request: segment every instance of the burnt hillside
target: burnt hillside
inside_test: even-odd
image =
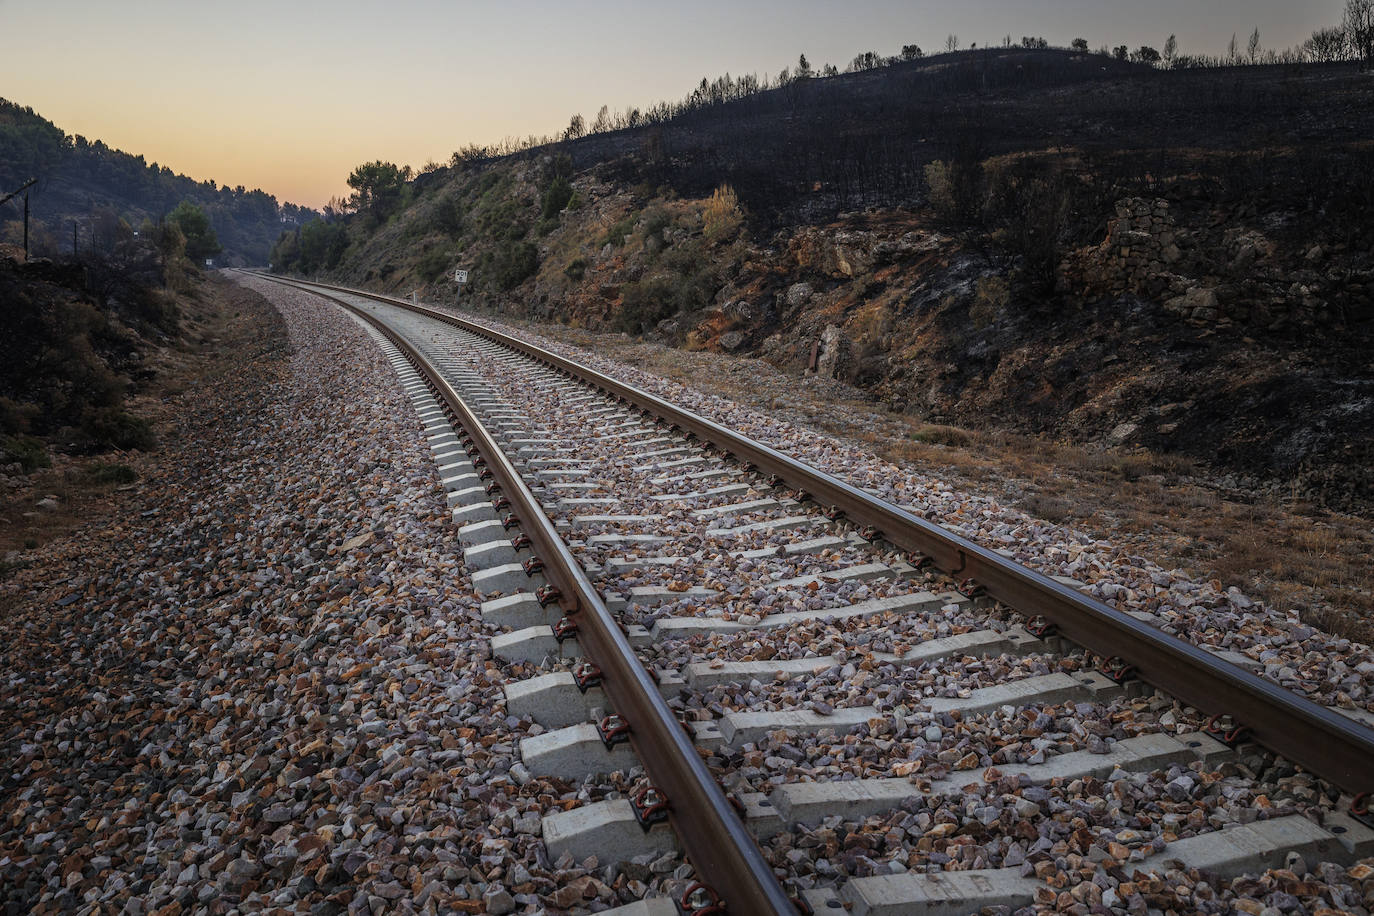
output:
[[[1266,66],[1167,71],[1097,55],[1060,50],[990,49],[947,54],[863,72],[797,81],[783,88],[696,109],[665,125],[590,136],[560,145],[578,170],[611,163],[618,180],[664,183],[683,196],[705,196],[723,181],[731,183],[753,218],[784,222],[868,206],[897,206],[921,199],[924,164],[1067,147],[1091,156],[1128,150],[1151,154],[1154,174],[1168,173],[1181,155],[1272,146],[1341,143],[1374,137],[1374,112],[1368,104],[1368,79],[1353,65]]]
[[[471,270],[463,307],[635,334],[686,348],[761,355],[787,371],[826,375],[864,387],[891,409],[937,423],[1004,427],[1050,437],[1187,455],[1214,470],[1346,508],[1374,507],[1374,376],[1367,355],[1374,343],[1374,183],[1374,78],[1350,64],[1162,70],[1073,51],[1002,49],[946,55],[843,76],[806,80],[732,101],[701,104],[662,124],[583,138],[500,159],[467,161],[420,176],[391,205],[283,236],[272,256],[280,268],[453,303],[452,267]]]

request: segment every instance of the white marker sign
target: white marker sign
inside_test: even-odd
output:
[[[468,271],[461,269],[455,269],[455,282],[462,284],[466,283],[468,280]]]

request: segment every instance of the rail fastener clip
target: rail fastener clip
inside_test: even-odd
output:
[[[599,667],[590,662],[582,662],[573,668],[572,672],[575,684],[581,693],[585,694],[587,690],[602,683],[603,672]]]
[[[1369,807],[1369,803],[1371,796],[1371,792],[1363,792],[1356,795],[1352,801],[1349,810],[1350,815],[1357,820],[1369,827],[1374,828],[1374,814]]]
[[[1114,656],[1103,661],[1099,667],[1100,672],[1117,684],[1122,684],[1136,677],[1136,668],[1127,662],[1119,656]]]
[[[676,900],[678,911],[685,916],[718,916],[727,912],[725,903],[714,889],[698,881],[688,886]]]
[[[985,591],[984,586],[976,582],[971,577],[960,580],[956,587],[956,591],[961,595],[966,598],[972,599],[981,596]]]
[[[618,714],[609,714],[601,719],[596,726],[598,734],[607,750],[611,750],[618,744],[623,743],[629,740],[630,727],[628,722]]]
[[[575,637],[578,627],[576,620],[567,616],[562,616],[554,625],[552,629],[554,637],[560,645],[569,638]]]
[[[1218,713],[1211,717],[1204,728],[1205,733],[1218,740],[1230,747],[1234,748],[1247,741],[1250,735],[1250,727],[1235,723],[1230,715],[1225,713]]]
[[[665,794],[654,785],[648,785],[634,793],[630,799],[635,818],[646,834],[654,824],[666,820],[669,813],[669,803]]]

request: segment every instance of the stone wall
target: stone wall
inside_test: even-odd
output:
[[[1069,252],[1058,267],[1056,289],[1068,301],[1086,301],[1129,294],[1158,302],[1166,312],[1193,322],[1212,324],[1231,323],[1274,330],[1297,327],[1341,326],[1366,320],[1371,308],[1370,281],[1374,271],[1355,269],[1338,275],[1327,267],[1328,252],[1319,244],[1309,244],[1298,250],[1286,250],[1253,226],[1237,225],[1219,213],[1209,227],[1178,228],[1168,201],[1128,198],[1118,201],[1103,243]]]
[[[1063,294],[1087,298],[1128,293],[1149,297],[1160,297],[1176,285],[1178,279],[1170,269],[1183,259],[1182,240],[1171,216],[1169,202],[1161,199],[1127,198],[1116,203],[1114,217],[1109,221],[1106,238],[1099,245],[1072,252],[1058,267],[1057,288]]]

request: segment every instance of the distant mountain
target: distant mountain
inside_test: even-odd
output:
[[[147,163],[142,155],[132,155],[78,135],[69,135],[31,109],[0,98],[0,197],[33,177],[39,180],[30,193],[30,245],[36,254],[71,253],[74,220],[80,247],[112,246],[119,219],[137,229],[145,219],[157,222],[185,199],[194,203],[207,214],[222,246],[221,264],[266,264],[270,246],[282,231],[318,215],[308,208],[288,203],[279,204],[274,196],[257,189],[217,187],[213,180],[199,182],[156,163]],[[0,208],[0,241],[20,244],[22,210],[17,199]]]

